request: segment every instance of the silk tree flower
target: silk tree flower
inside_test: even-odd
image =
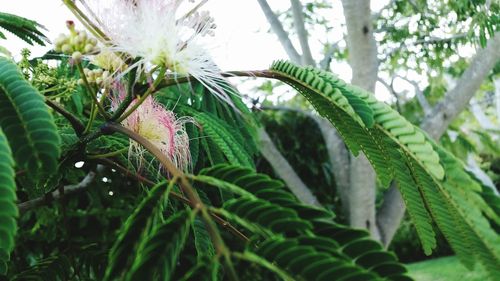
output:
[[[177,168],[184,170],[189,168],[191,160],[189,146],[189,137],[185,129],[185,124],[195,121],[189,117],[183,117],[177,118],[173,112],[166,109],[151,96],[148,96],[145,100],[130,116],[121,122],[123,126],[145,138],[158,148]],[[140,166],[142,164],[144,149],[140,144],[131,140],[129,151],[129,159],[131,155],[137,158]],[[116,108],[124,96],[123,91],[118,91],[122,93],[116,98],[112,99],[112,106]],[[131,106],[137,101],[136,99]]]
[[[221,99],[231,104],[230,98],[222,90],[218,83],[225,79],[220,75],[220,70],[213,61],[205,48],[207,35],[213,35],[215,27],[214,21],[207,12],[198,12],[199,5],[194,7],[191,11],[182,16],[178,15],[181,8],[184,8],[184,0],[81,0],[93,20],[95,25],[102,29],[109,39],[107,43],[112,51],[126,53],[135,58],[140,58],[138,62],[128,68],[138,67],[141,69],[153,66],[161,66],[167,68],[172,75],[190,75],[199,81]]]

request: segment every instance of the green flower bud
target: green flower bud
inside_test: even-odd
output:
[[[70,44],[63,44],[61,48],[62,52],[66,54],[68,54],[72,52],[72,48],[71,48]]]
[[[82,59],[82,53],[77,51],[78,52],[74,52],[72,55],[72,58],[73,60],[78,62],[79,61]]]

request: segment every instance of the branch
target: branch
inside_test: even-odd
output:
[[[470,102],[470,107],[471,111],[478,122],[481,128],[488,130],[494,130],[498,127],[494,125],[492,121],[488,118],[483,110],[480,105],[473,97]]]
[[[386,82],[386,81],[379,77],[377,80],[379,82],[385,87],[387,88],[391,95],[393,95],[396,101],[396,104],[397,110],[400,114],[402,112],[400,102],[400,98],[398,94],[395,90],[393,86],[394,78],[392,79],[390,84]]]
[[[393,181],[389,189],[384,193],[384,197],[383,202],[377,213],[376,219],[378,228],[380,233],[380,242],[386,247],[390,244],[396,232],[400,225],[400,223],[404,216],[406,207],[404,203],[403,199],[399,190],[396,183]]]
[[[138,181],[150,186],[154,186],[155,182],[152,181],[135,172],[131,171],[110,159],[102,158],[104,159],[97,159],[97,162],[114,168],[122,172],[126,176],[130,178]],[[250,239],[247,237],[232,225],[215,214],[210,212],[211,215],[218,224],[227,230],[232,233],[237,237],[246,242],[248,242]],[[173,191],[170,193],[171,197],[184,203],[189,205],[191,204],[189,200],[180,194]]]
[[[309,189],[298,176],[288,162],[278,150],[263,127],[259,129],[260,148],[262,156],[269,162],[274,170],[285,182],[288,187],[297,198],[302,202],[306,204],[320,207],[321,206],[316,198]]]
[[[294,63],[301,64],[301,55],[297,51],[293,45],[287,33],[284,29],[281,23],[270,7],[266,0],[257,0],[267,20],[271,26],[272,31],[277,35],[279,40],[286,52],[289,57]]]
[[[343,213],[347,217],[349,217],[349,200],[348,200],[350,189],[350,182],[351,180],[349,176],[350,160],[350,154],[340,136],[329,120],[317,116],[314,118],[322,134],[328,154],[331,165],[331,170],[335,179],[336,188],[339,194],[341,200]]]
[[[495,105],[496,111],[497,123],[499,123],[500,125],[500,78],[496,78],[494,82],[495,90]]]
[[[430,134],[431,137],[438,139],[446,130],[449,125],[466,107],[471,99],[479,88],[482,83],[500,58],[500,32],[497,31],[494,37],[490,39],[484,49],[479,49],[466,70],[458,80],[454,88],[448,92],[442,100],[433,108],[431,113],[422,123],[421,127]]]
[[[384,60],[389,58],[390,57],[395,53],[402,50],[406,50],[410,47],[413,46],[422,45],[426,45],[443,42],[450,42],[459,39],[465,38],[467,37],[467,33],[460,33],[447,37],[444,38],[440,37],[431,37],[423,39],[416,40],[407,44],[403,42],[402,44],[397,47],[393,49],[388,51],[386,56]]]
[[[375,85],[378,75],[378,69],[377,46],[373,33],[373,24],[371,16],[370,1],[362,0],[342,0],[347,29],[347,45],[349,52],[349,63],[352,69],[352,84],[359,86],[369,91],[374,92]]]
[[[319,65],[320,69],[324,70],[328,70],[334,54],[337,49],[339,48],[339,44],[341,40],[338,41],[326,47],[326,51],[323,58],[320,62]]]
[[[28,210],[41,206],[48,204],[54,201],[59,199],[63,196],[79,192],[85,190],[88,186],[92,184],[96,176],[96,172],[90,171],[84,178],[82,181],[77,184],[73,185],[68,185],[63,187],[63,194],[58,190],[52,192],[47,194],[43,197],[41,197],[28,201],[18,204],[18,208],[21,215]]]
[[[292,10],[294,23],[298,36],[302,51],[302,65],[309,65],[314,66],[315,64],[314,60],[312,56],[308,40],[308,34],[305,28],[303,11],[303,7],[299,0],[291,0]]]
[[[418,83],[405,77],[400,75],[395,76],[406,81],[412,85],[414,87],[415,91],[415,95],[417,99],[417,100],[422,108],[425,116],[427,117],[431,112],[432,108],[425,96],[423,92],[423,91],[420,90]]]
[[[45,103],[53,109],[64,117],[66,118],[73,128],[77,136],[81,136],[83,133],[85,129],[85,125],[75,116],[73,114],[66,110],[60,105],[59,104],[48,99],[45,99]]]
[[[396,0],[391,0],[390,2],[383,7],[377,12],[372,14],[372,18],[375,20],[376,20],[381,17],[382,12],[389,8],[395,4]]]

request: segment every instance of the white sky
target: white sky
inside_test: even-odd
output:
[[[257,2],[253,0],[210,0],[204,9],[210,11],[216,22],[217,26],[215,41],[217,46],[211,51],[214,58],[221,68],[225,70],[256,69],[263,69],[268,67],[273,60],[286,57],[274,34],[267,33],[268,24]],[[76,21],[75,17],[66,9],[61,0],[45,0],[41,1],[31,0],[0,0],[0,11],[14,14],[35,20],[49,29],[45,33],[52,41],[61,33],[67,33],[65,21],[70,19]],[[15,58],[19,58],[19,51],[24,47],[30,47],[34,56],[42,55],[52,47],[32,47],[13,36],[8,36],[8,40],[1,40],[0,44],[10,50]],[[273,8],[284,9],[290,4],[288,0],[271,1]]]
[[[279,43],[275,35],[267,32],[269,26],[256,0],[210,0],[203,9],[209,10],[217,25],[216,35],[214,39],[216,47],[211,50],[212,55],[216,63],[224,70],[255,70],[268,68],[273,60],[287,58],[286,54]],[[65,21],[70,20],[77,22],[74,16],[66,9],[61,0],[0,0],[0,11],[14,14],[35,20],[47,28],[46,34],[52,41],[61,33],[67,33]],[[0,40],[0,45],[9,49],[16,59],[21,58],[19,53],[22,48],[27,47],[31,50],[33,56],[41,56],[52,47],[31,46],[4,31],[7,36],[8,40]],[[344,62],[334,66],[334,72],[343,79],[349,81],[351,77],[351,71],[348,63]],[[339,24],[343,19],[340,1],[332,1],[334,7],[331,19]],[[290,4],[290,0],[269,0],[272,9],[282,11],[288,8]],[[320,59],[321,42],[311,41],[311,47],[315,58]],[[378,96],[382,99],[388,99],[389,95],[386,89],[377,85]],[[372,1],[373,10],[381,7],[388,1]],[[249,83],[244,89],[249,90],[257,84]],[[283,89],[277,91],[281,95],[289,89]],[[287,96],[293,95],[293,90]]]

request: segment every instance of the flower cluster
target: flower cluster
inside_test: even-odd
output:
[[[110,72],[106,70],[107,71],[103,71],[103,69],[96,69],[90,70],[92,69],[84,68],[84,73],[88,82],[92,84],[96,84],[97,86],[102,87],[110,84]],[[78,82],[81,85],[85,84],[84,83],[83,79],[79,79]]]
[[[70,32],[69,35],[62,34],[56,39],[55,44],[55,51],[65,53],[63,54],[71,55],[73,59],[77,60],[81,59],[82,55],[87,54],[93,54],[98,52],[97,41],[95,38],[90,38],[85,31],[75,29],[75,25],[73,21],[67,21],[67,26]]]

